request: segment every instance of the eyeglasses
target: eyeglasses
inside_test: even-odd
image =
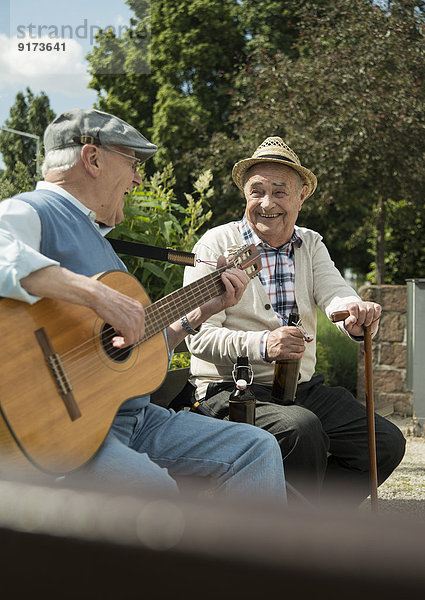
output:
[[[130,155],[114,149],[107,146],[103,146],[101,147],[107,151],[108,151],[116,153],[128,158],[132,159],[133,162],[132,169],[134,173],[137,173],[138,166],[144,162],[134,156]]]

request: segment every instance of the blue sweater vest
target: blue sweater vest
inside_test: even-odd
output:
[[[101,234],[85,214],[65,198],[56,193],[49,190],[36,190],[31,192],[22,193],[14,198],[26,202],[36,210],[41,222],[41,240],[40,253],[58,262],[62,266],[72,271],[89,277],[108,270],[128,270],[113,250],[111,245]],[[120,407],[119,414],[123,411],[138,411],[149,404],[149,396],[131,398]]]
[[[18,195],[15,198],[26,202],[36,210],[41,222],[41,240],[40,253],[60,263],[60,265],[76,273],[88,276],[92,276],[104,271],[115,269],[126,270],[125,265],[114,252],[110,244],[101,234],[85,214],[65,198],[56,193],[49,190],[37,190]]]

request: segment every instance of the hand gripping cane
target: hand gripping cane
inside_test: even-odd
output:
[[[377,482],[377,471],[376,452],[375,429],[374,405],[373,388],[372,350],[371,325],[364,327],[364,350],[365,372],[366,406],[368,430],[369,464],[369,474],[371,501],[371,506],[372,510],[376,510],[378,505]],[[331,314],[331,319],[333,323],[344,320],[349,317],[349,311],[338,311]]]

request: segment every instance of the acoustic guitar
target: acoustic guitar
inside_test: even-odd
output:
[[[0,323],[3,334],[0,349],[0,455],[4,449],[7,454],[12,446],[19,448],[18,452],[39,469],[53,475],[65,474],[80,467],[97,452],[104,440],[120,405],[129,398],[151,393],[160,386],[166,375],[168,367],[168,352],[163,330],[191,310],[222,293],[224,286],[220,278],[223,271],[234,266],[241,268],[252,278],[261,270],[261,259],[257,249],[252,245],[238,249],[225,266],[153,303],[137,280],[130,274],[120,271],[109,271],[96,276],[102,283],[141,302],[145,308],[145,335],[139,343],[121,350],[114,348],[111,341],[115,334],[114,330],[87,307],[50,299],[43,299],[33,305],[5,298],[0,300]]]

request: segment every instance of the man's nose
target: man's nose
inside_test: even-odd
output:
[[[141,185],[142,181],[142,178],[138,172],[137,171],[134,173],[133,182],[133,187],[137,187],[137,186]]]
[[[264,194],[261,199],[261,203],[260,203],[262,207],[269,207],[273,204],[273,200],[271,195],[267,194]]]

